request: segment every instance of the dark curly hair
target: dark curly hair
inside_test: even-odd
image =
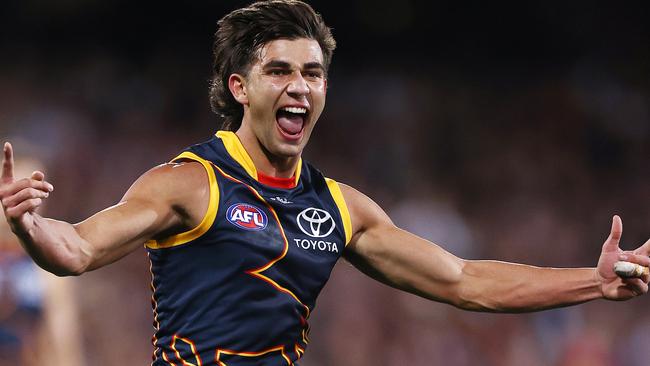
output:
[[[320,14],[316,13],[311,6],[301,1],[293,0],[267,0],[254,3],[247,7],[235,10],[219,20],[213,47],[214,60],[213,71],[209,94],[212,111],[225,118],[222,129],[235,131],[240,127],[243,116],[243,106],[235,100],[228,87],[228,79],[234,72],[246,76],[259,53],[260,49],[268,42],[279,39],[286,39],[309,38],[317,41],[323,53],[325,71],[329,67],[336,44],[330,29],[324,22]]]

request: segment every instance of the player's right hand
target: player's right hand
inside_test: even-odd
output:
[[[6,218],[14,233],[19,234],[28,233],[34,224],[34,211],[43,203],[43,199],[47,198],[54,188],[51,184],[45,181],[44,173],[37,171],[33,172],[30,178],[25,178],[17,180],[14,177],[14,166],[13,149],[10,143],[6,142],[3,148],[3,156],[2,173],[0,177],[0,200]]]

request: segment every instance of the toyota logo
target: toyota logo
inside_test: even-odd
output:
[[[335,227],[335,223],[330,213],[324,210],[315,208],[307,208],[298,214],[297,219],[297,223],[302,232],[312,237],[318,238],[325,237],[332,233]]]

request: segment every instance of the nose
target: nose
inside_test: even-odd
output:
[[[306,95],[310,93],[309,87],[306,81],[303,77],[301,73],[297,72],[299,73],[295,73],[287,88],[287,93],[291,95],[300,96]]]

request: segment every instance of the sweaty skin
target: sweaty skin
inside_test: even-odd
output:
[[[345,251],[346,258],[365,273],[391,286],[468,310],[511,312],[531,311],[574,304],[598,298],[624,300],[648,292],[648,275],[631,279],[620,279],[612,270],[615,261],[624,260],[646,266],[650,266],[650,240],[633,251],[623,251],[618,247],[622,232],[622,224],[619,216],[614,216],[609,238],[604,242],[597,268],[556,269],[493,261],[462,260],[438,246],[396,227],[381,208],[366,196],[350,187],[341,184],[341,189],[350,213],[353,228],[352,239]],[[164,238],[197,226],[207,210],[208,180],[205,170],[197,163],[166,164],[148,171],[131,186],[119,203],[76,225],[41,217],[35,211],[54,189],[41,172],[36,172],[29,178],[15,180],[13,173],[13,151],[10,144],[5,144],[0,196],[8,221],[28,252],[41,267],[60,275],[77,275],[113,262],[139,247],[147,240]],[[244,106],[242,126],[236,133],[259,171],[271,176],[288,178],[294,174],[302,152],[324,107],[327,83],[322,64],[322,53],[316,41],[310,39],[273,40],[263,47],[247,75],[231,74],[228,86],[237,101]],[[300,133],[282,131],[277,112],[284,107],[299,107],[307,110]]]

